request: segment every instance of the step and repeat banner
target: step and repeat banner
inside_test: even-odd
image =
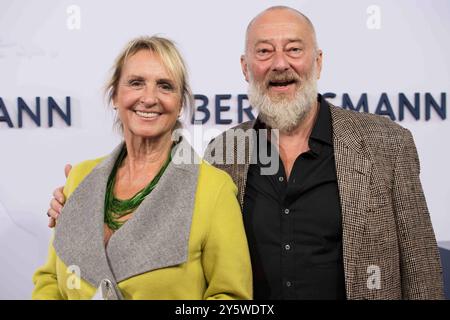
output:
[[[304,12],[315,24],[319,46],[325,54],[319,89],[333,104],[363,112],[377,113],[392,119],[413,132],[421,163],[421,177],[437,239],[442,243],[450,241],[450,123],[448,117],[450,85],[450,0],[391,0],[237,1],[135,1],[73,1],[57,0],[31,1],[1,0],[0,5],[0,299],[29,299],[32,291],[32,273],[46,259],[48,243],[52,232],[48,227],[46,213],[53,189],[64,184],[64,165],[108,154],[121,138],[113,129],[113,114],[104,101],[103,88],[114,60],[127,41],[137,36],[158,34],[176,41],[188,64],[191,84],[195,97],[197,126],[186,123],[187,130],[204,130],[204,141],[195,145],[201,153],[209,138],[232,126],[255,117],[256,113],[249,105],[246,95],[247,86],[240,68],[240,56],[243,52],[245,31],[248,23],[257,13],[272,5],[287,5]]]

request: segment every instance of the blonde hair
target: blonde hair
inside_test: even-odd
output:
[[[190,120],[193,112],[194,99],[188,81],[187,67],[180,53],[173,42],[169,39],[157,36],[142,36],[131,40],[117,57],[111,71],[111,76],[105,88],[105,95],[109,105],[113,105],[113,100],[116,95],[123,67],[128,57],[133,55],[142,50],[149,50],[159,56],[170,75],[173,77],[179,91],[181,107],[187,109],[185,113]],[[121,132],[123,128],[120,120],[117,116],[115,120],[115,125]],[[178,119],[174,129],[183,126]]]

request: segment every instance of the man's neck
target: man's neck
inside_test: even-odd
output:
[[[289,178],[293,165],[297,157],[301,154],[305,152],[309,151],[309,139],[313,129],[318,114],[319,108],[318,102],[316,102],[304,119],[300,122],[296,128],[288,133],[279,132],[279,154],[284,166],[287,178]]]
[[[298,124],[296,128],[289,132],[281,132],[280,130],[279,137],[279,142],[281,148],[303,143],[308,141],[314,127],[316,120],[318,114],[319,108],[318,102],[316,102],[309,112],[302,121]]]

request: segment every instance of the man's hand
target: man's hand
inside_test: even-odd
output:
[[[65,202],[65,197],[63,193],[63,189],[64,187],[63,186],[54,190],[53,195],[53,197],[50,203],[50,208],[47,213],[49,217],[49,222],[48,227],[52,228],[56,226],[56,221],[59,215],[60,214]],[[65,177],[67,178],[72,168],[71,164],[67,164],[64,169],[65,173]]]

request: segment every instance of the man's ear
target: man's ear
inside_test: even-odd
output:
[[[240,61],[241,63],[241,68],[246,81],[249,82],[248,70],[248,66],[247,64],[245,55],[241,55]]]
[[[317,79],[320,79],[322,67],[322,64],[323,54],[322,50],[318,49],[317,54],[316,60],[317,72]]]

